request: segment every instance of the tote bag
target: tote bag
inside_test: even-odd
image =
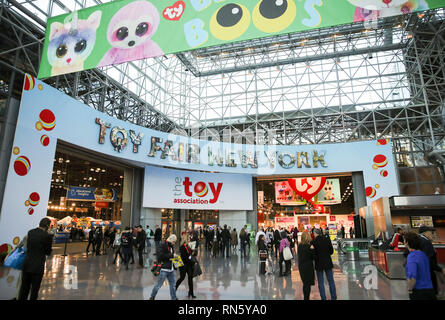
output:
[[[20,270],[22,270],[24,260],[26,255],[23,247],[19,248],[15,250],[5,259],[4,266]]]
[[[291,260],[293,257],[291,251],[289,247],[284,247],[283,252],[283,257],[285,261]]]

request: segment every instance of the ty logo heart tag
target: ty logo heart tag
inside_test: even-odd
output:
[[[185,9],[185,3],[182,1],[178,1],[173,4],[173,5],[168,7],[164,9],[163,13],[163,17],[168,20],[174,21],[178,21],[181,17]]]
[[[295,193],[299,195],[308,201],[308,202],[312,203],[312,199],[315,195],[319,193],[324,186],[326,182],[326,177],[311,177],[309,178],[298,178],[288,179],[289,185]]]

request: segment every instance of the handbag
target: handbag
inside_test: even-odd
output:
[[[23,247],[20,247],[15,250],[5,259],[4,266],[20,270],[22,270],[24,260],[26,255],[25,251]]]
[[[151,272],[152,272],[154,276],[158,276],[160,273],[161,267],[161,263],[160,263],[156,261],[153,264],[153,266],[151,270]]]
[[[259,252],[259,256],[260,260],[266,260],[267,258],[267,251],[265,250],[260,250]]]
[[[192,258],[193,262],[194,260],[193,271],[193,277],[200,276],[202,274],[202,270],[198,261],[194,255]]]
[[[183,260],[182,260],[181,256],[178,256],[174,258],[173,257],[172,262],[175,268],[181,267],[184,266]]]
[[[284,247],[283,252],[283,257],[285,261],[291,260],[293,257],[293,256],[289,247]]]

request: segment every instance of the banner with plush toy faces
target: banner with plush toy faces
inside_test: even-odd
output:
[[[239,41],[271,36],[362,21],[374,21],[379,18],[410,13],[444,6],[444,0],[268,0],[151,0],[120,0],[84,9],[72,13],[48,18],[43,54],[38,77],[42,78],[147,58]]]

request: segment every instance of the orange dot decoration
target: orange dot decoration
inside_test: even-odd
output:
[[[374,187],[366,187],[365,190],[366,196],[370,198],[373,198],[376,194],[376,189],[375,191]]]
[[[20,243],[20,239],[17,235],[15,238],[14,236],[13,243],[14,245],[18,245]]]
[[[43,90],[43,85],[41,84],[39,84],[38,87],[39,90]]]
[[[34,77],[28,74],[26,74],[25,77],[24,90],[28,91],[33,89],[35,86],[35,81]]]
[[[39,120],[37,123],[36,121],[35,128],[39,131],[41,131],[43,127],[41,122]]]
[[[36,206],[38,205],[40,200],[40,195],[36,192],[34,192],[30,194],[29,199],[29,204],[32,206]]]
[[[373,167],[374,169],[374,165],[378,167],[378,168],[382,168],[386,166],[388,163],[386,156],[379,154],[380,155],[376,155],[373,160],[374,164]]]
[[[54,113],[50,110],[49,109],[45,109],[41,111],[39,115],[39,120],[44,130],[49,131],[53,130],[55,126],[56,122],[55,123],[55,119],[56,121]]]
[[[25,156],[21,156],[17,158],[14,163],[14,169],[16,173],[20,176],[23,176],[29,173],[31,166],[30,160]]]
[[[30,204],[29,200],[26,200],[25,202],[25,206],[29,206]]]
[[[20,152],[20,148],[16,147],[13,148],[13,153],[14,155],[18,155]]]
[[[46,135],[42,135],[40,139],[41,144],[46,147],[50,142],[50,140],[48,136]]]

